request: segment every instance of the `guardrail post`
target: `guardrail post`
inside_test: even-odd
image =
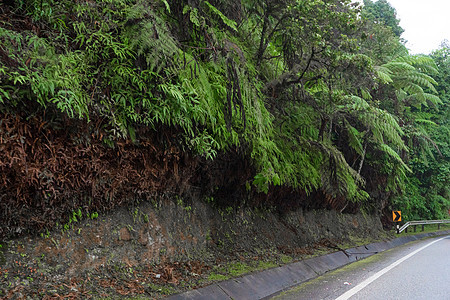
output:
[[[424,229],[425,225],[423,223],[422,225],[422,231],[424,231]]]
[[[404,231],[406,232],[404,233],[408,233],[408,227],[406,227]]]
[[[416,226],[418,225],[414,225],[414,232],[416,232]]]
[[[438,231],[440,229],[440,225],[442,224],[438,223]]]

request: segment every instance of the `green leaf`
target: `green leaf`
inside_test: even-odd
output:
[[[169,3],[168,4],[167,0],[162,0],[162,2],[163,2],[165,6],[167,11],[169,12],[167,13],[171,13]]]
[[[379,148],[393,158],[402,165],[402,167],[411,173],[412,173],[412,171],[404,162],[401,158],[396,151],[395,151],[389,146],[385,144],[381,144]]]
[[[204,1],[205,4],[209,7],[212,12],[219,16],[224,23],[235,31],[237,31],[237,25],[236,21],[232,20],[231,20],[228,18],[220,11],[212,5],[207,1]]]
[[[363,147],[360,139],[362,135],[357,129],[350,125],[350,123],[345,119],[344,118],[345,126],[346,126],[349,139],[349,144],[359,155],[363,155]]]
[[[424,119],[415,119],[415,122],[421,124],[428,125],[437,126],[439,125],[434,122],[430,120]]]
[[[10,99],[10,96],[7,90],[6,92],[4,89],[0,88],[0,103],[3,103],[6,98],[6,100]]]

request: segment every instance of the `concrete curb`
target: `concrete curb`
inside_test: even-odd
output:
[[[413,241],[427,237],[441,235],[450,234],[450,230],[437,232],[425,233],[409,236],[404,236],[392,240],[374,243],[328,254],[323,256],[313,258],[297,262],[291,264],[262,271],[217,283],[195,290],[188,291],[183,293],[170,296],[166,299],[174,300],[191,299],[219,300],[242,299],[261,299],[282,291],[345,265],[370,256]]]

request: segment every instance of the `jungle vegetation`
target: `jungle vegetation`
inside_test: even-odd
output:
[[[56,192],[66,182],[56,178],[51,168],[44,165],[32,172],[29,165],[36,140],[30,140],[25,129],[15,147],[8,147],[7,141],[16,138],[5,119],[27,121],[39,116],[43,117],[42,128],[61,130],[61,120],[83,130],[84,138],[68,141],[74,145],[90,146],[96,138],[104,149],[120,149],[124,143],[145,149],[152,147],[145,135],[152,132],[201,160],[213,161],[232,153],[242,158],[251,175],[239,184],[251,191],[268,194],[275,189],[285,188],[307,196],[320,191],[321,198],[315,200],[329,203],[331,208],[344,212],[349,207],[386,212],[392,209],[401,210],[407,219],[448,217],[447,211],[450,207],[449,114],[450,48],[447,43],[430,55],[410,55],[401,38],[402,29],[389,2],[364,0],[364,7],[348,0],[146,0],[11,0],[0,3],[0,111],[3,120],[0,147],[1,193],[17,199],[25,186],[18,178],[28,178],[27,195],[34,194],[34,200],[54,205]],[[21,164],[14,153],[26,155]],[[111,195],[101,201],[111,201]]]

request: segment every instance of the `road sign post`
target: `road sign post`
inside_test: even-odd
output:
[[[393,221],[394,222],[400,222],[401,220],[401,211],[392,211]],[[399,232],[400,227],[398,223],[396,226],[397,232],[398,235],[400,231]]]

